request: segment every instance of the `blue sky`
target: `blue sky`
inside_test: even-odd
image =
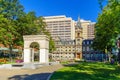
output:
[[[94,22],[96,22],[99,11],[100,13],[99,3],[98,5],[98,0],[20,0],[20,3],[24,6],[25,10],[25,12],[34,11],[35,11],[37,16],[49,16],[62,15],[66,15],[68,17],[72,17],[74,20],[78,20],[77,19],[79,15],[81,19],[90,20]]]

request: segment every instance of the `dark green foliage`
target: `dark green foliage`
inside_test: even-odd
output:
[[[0,4],[1,8],[0,11],[0,15],[4,16],[1,18],[6,19],[6,23],[1,22],[0,26],[1,24],[5,24],[1,26],[0,27],[2,29],[1,33],[0,37],[1,36],[0,42],[4,44],[5,45],[9,46],[9,48],[11,44],[13,46],[17,44],[15,43],[19,41],[16,40],[20,37],[18,37],[19,34],[16,30],[18,26],[17,26],[15,22],[16,22],[16,18],[17,20],[22,14],[23,16],[24,11],[23,13],[23,9],[24,9],[22,5],[20,5],[19,0],[0,0]]]
[[[23,7],[19,2],[19,0],[0,0],[0,5],[1,7],[0,14],[3,14],[5,18],[9,19],[14,20],[21,16],[23,16],[21,15],[25,12],[23,12],[24,8]]]
[[[48,36],[50,41],[49,44],[50,42],[49,49],[50,47],[50,52],[52,52],[55,48],[55,46],[53,45],[55,45],[53,40],[52,39],[50,33],[46,30],[45,26],[46,28],[46,23],[44,22],[44,18],[42,17],[36,17],[34,12],[30,12],[27,14],[23,14],[25,15],[17,19],[16,23],[17,23],[18,28],[16,29],[18,33],[19,31],[19,37],[20,35],[19,40],[19,41],[23,41],[23,37],[21,36],[26,35],[35,35],[44,34]]]
[[[95,38],[92,46],[93,46],[94,49],[97,49],[103,51],[106,49],[109,51],[111,51],[111,50],[113,47],[116,48],[116,44],[117,38],[120,33],[120,1],[118,0],[108,0],[108,2],[107,6],[104,7],[101,14],[99,14],[95,28]],[[100,1],[102,0],[98,0]]]
[[[49,33],[46,29],[46,27],[45,29],[46,24],[43,17],[36,17],[34,10],[33,12],[30,12],[26,13],[22,10],[24,10],[24,8],[19,2],[19,0],[0,0],[0,43],[1,43],[10,48],[10,53],[12,53],[12,48],[18,46],[24,47],[23,46],[23,35],[35,35],[44,34],[49,36],[50,42],[50,50],[51,52],[54,48],[54,43]]]

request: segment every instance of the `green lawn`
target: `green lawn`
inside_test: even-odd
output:
[[[50,80],[120,80],[120,67],[116,66],[117,65],[113,65],[97,62],[92,62],[90,63],[86,62],[82,62],[76,65],[66,66],[63,68],[57,71],[52,75]]]

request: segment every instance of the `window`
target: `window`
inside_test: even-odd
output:
[[[87,47],[87,51],[89,51],[89,47]]]
[[[80,39],[77,40],[80,41]]]
[[[85,42],[82,43],[85,44]]]
[[[89,44],[89,41],[87,41],[87,44]]]
[[[85,51],[85,47],[83,47],[83,51]]]
[[[91,41],[91,45],[93,42],[94,41]]]
[[[78,33],[77,36],[78,38],[80,35],[80,33]]]

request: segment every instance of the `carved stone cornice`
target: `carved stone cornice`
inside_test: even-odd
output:
[[[24,35],[23,37],[24,41],[36,41],[41,40],[45,40],[49,41],[49,40],[48,36],[44,35]]]

